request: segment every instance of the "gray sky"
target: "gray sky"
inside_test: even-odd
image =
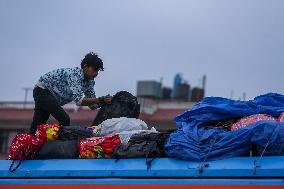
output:
[[[159,80],[162,76],[164,86],[172,86],[174,75],[179,72],[183,73],[183,77],[193,86],[197,86],[200,82],[202,75],[207,74],[206,96],[216,96],[229,97],[232,89],[235,99],[241,97],[243,92],[247,92],[247,98],[252,98],[261,94],[269,92],[284,93],[283,85],[284,81],[284,0],[141,0],[86,0],[82,1],[74,0],[0,0],[0,100],[24,100],[24,92],[21,87],[32,87],[41,75],[55,68],[79,66],[81,60],[87,52],[92,51],[97,52],[103,60],[106,68],[97,79],[95,89],[98,95],[113,94],[120,90],[126,90],[135,93],[137,80]],[[33,100],[30,92],[28,100]]]

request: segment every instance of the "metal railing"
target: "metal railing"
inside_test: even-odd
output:
[[[0,108],[17,108],[21,109],[26,108],[33,108],[34,106],[34,102],[29,101],[25,102],[21,101],[0,101]]]
[[[36,104],[32,101],[26,101],[28,102],[20,101],[0,101],[0,109],[8,108],[21,109],[33,109],[35,105]],[[74,103],[70,103],[63,106],[66,109],[72,109],[77,110],[78,108],[78,106]]]

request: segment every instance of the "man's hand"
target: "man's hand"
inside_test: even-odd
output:
[[[108,95],[107,96],[103,96],[98,98],[87,98],[85,97],[82,101],[81,106],[87,106],[96,104],[100,107],[104,104],[111,104],[112,98],[112,96]]]
[[[104,102],[107,104],[111,104],[112,98],[112,96],[108,95],[106,96],[104,96]]]

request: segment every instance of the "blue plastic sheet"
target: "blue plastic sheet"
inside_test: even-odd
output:
[[[254,114],[268,114],[277,118],[284,110],[284,96],[279,94],[269,93],[269,94],[258,96],[254,100],[246,101],[238,101],[217,97],[209,97],[192,107],[193,108],[176,117],[175,121],[179,129],[171,134],[165,146],[165,150],[168,156],[189,160],[196,161],[214,160],[232,157],[248,155],[253,144],[255,144],[260,154],[263,152],[263,155],[284,155],[283,144],[284,146],[284,123],[280,123],[275,121],[261,121],[251,126],[234,131],[230,131],[222,128],[210,128],[210,122],[215,121],[227,120],[239,117],[239,118]]]

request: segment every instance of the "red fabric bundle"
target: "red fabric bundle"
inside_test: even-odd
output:
[[[34,135],[28,134],[19,134],[15,136],[10,146],[9,157],[10,160],[19,160],[30,159],[34,159],[35,155],[35,153],[39,150],[40,146],[40,144],[39,142]]]
[[[19,134],[15,136],[10,146],[9,155],[9,159],[11,160],[20,160],[20,161],[17,166],[13,168],[14,162],[14,161],[12,163],[9,169],[12,172],[16,170],[20,165],[22,160],[29,159],[34,159],[35,157],[35,155],[40,148],[41,146],[39,142],[34,135],[28,134]]]
[[[83,140],[80,140],[79,146],[80,158],[108,158],[109,156],[109,154],[113,153],[113,152],[117,145],[121,144],[120,138],[118,134],[114,134],[116,135],[108,135],[104,137],[97,137],[87,138]]]

